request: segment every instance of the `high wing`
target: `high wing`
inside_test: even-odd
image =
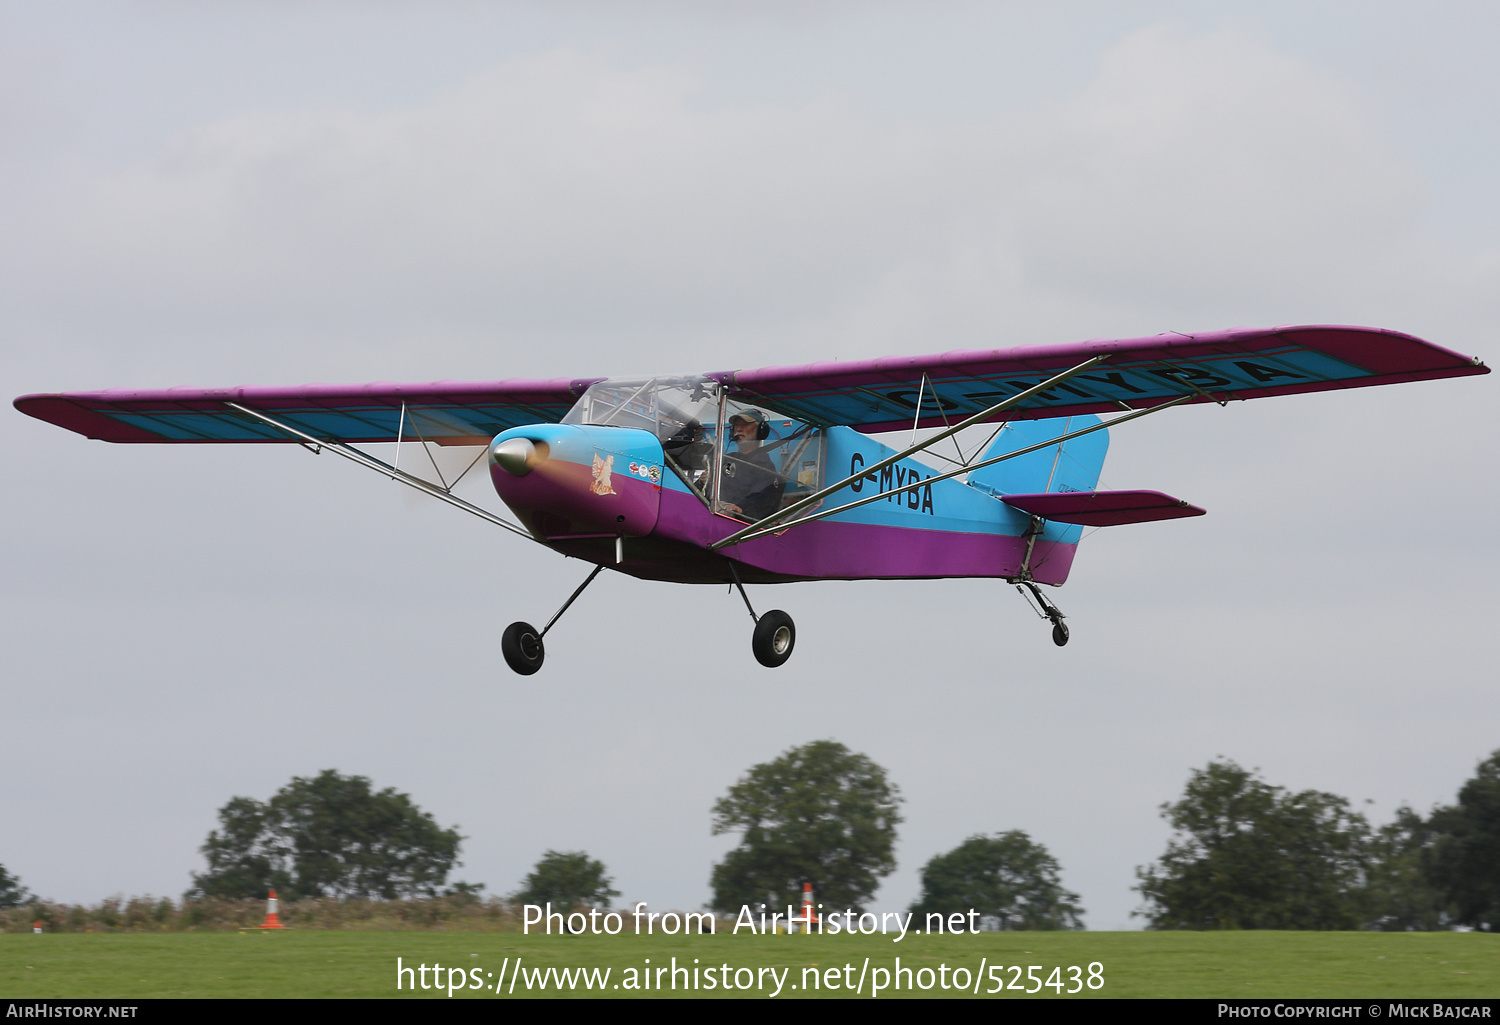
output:
[[[1068,368],[1103,355],[1104,362],[991,418],[997,420],[1044,418],[1142,408],[1191,392],[1190,402],[1218,401],[1489,373],[1480,361],[1398,332],[1359,327],[1292,326],[974,351],[721,372],[710,375],[738,394],[819,425],[847,425],[866,432],[942,426],[984,410]],[[246,388],[131,390],[26,395],[13,402],[20,411],[84,435],[113,442],[294,442],[299,439],[230,407],[229,402],[253,409],[322,439],[340,442],[391,442],[399,437],[462,445],[482,443],[508,427],[559,420],[595,378]]]
[[[89,437],[114,442],[236,443],[297,443],[300,439],[232,408],[230,402],[266,414],[322,440],[337,442],[393,442],[400,438],[450,445],[483,444],[506,428],[541,422],[557,422],[596,378],[412,384],[319,385],[273,388],[127,390],[27,395],[14,400],[17,410]]]
[[[1286,326],[1266,329],[1238,329],[1192,334],[1172,333],[1139,338],[835,362],[710,374],[739,394],[818,425],[845,424],[867,433],[946,425],[982,411],[1062,371],[1102,355],[1105,362],[991,418],[995,421],[1045,418],[1143,408],[1191,391],[1191,402],[1222,401],[1489,373],[1480,361],[1399,332],[1350,326]]]

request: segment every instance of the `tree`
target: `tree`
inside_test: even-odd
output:
[[[1500,749],[1477,767],[1475,775],[1460,788],[1457,805],[1435,809],[1428,823],[1435,836],[1431,860],[1431,880],[1443,893],[1457,923],[1491,931],[1500,930]]]
[[[326,770],[314,778],[295,777],[266,803],[237,796],[219,810],[220,829],[212,831],[201,849],[208,862],[208,872],[194,875],[192,895],[241,897],[262,896],[272,887],[291,899],[318,896],[396,898],[435,895],[455,864],[462,839],[455,828],[440,830],[432,816],[416,807],[407,796],[389,788],[374,793],[369,779]]]
[[[1372,839],[1367,878],[1365,927],[1385,931],[1429,931],[1446,927],[1450,919],[1445,907],[1446,897],[1433,878],[1434,847],[1439,834],[1410,807],[1404,806],[1397,809],[1395,820],[1378,831]]]
[[[589,858],[587,852],[562,852],[547,850],[526,879],[524,887],[514,898],[518,902],[537,904],[551,903],[558,908],[567,909],[581,906],[609,908],[611,898],[620,896],[619,892],[611,888],[612,879],[607,874],[603,863]]]
[[[33,897],[21,883],[19,877],[13,876],[6,870],[4,866],[0,864],[0,908],[17,907],[26,905]]]
[[[283,836],[269,806],[251,798],[233,797],[218,813],[221,829],[212,831],[200,850],[208,861],[208,873],[193,875],[194,888],[189,895],[243,897],[259,896],[273,888],[291,897],[292,881]]]
[[[1163,815],[1177,832],[1159,863],[1137,871],[1138,889],[1148,902],[1143,912],[1153,928],[1220,929],[1352,929],[1361,925],[1370,833],[1365,817],[1349,810],[1347,799],[1317,791],[1294,793],[1268,784],[1229,760],[1193,772],[1181,802],[1162,805]]]
[[[872,897],[880,879],[895,869],[893,850],[901,800],[898,788],[887,780],[885,770],[867,758],[830,739],[792,748],[773,761],[754,766],[713,807],[713,834],[742,831],[741,841],[712,872],[713,906],[728,911],[763,902],[773,907],[800,903],[803,882],[811,882],[819,901],[831,907],[859,909]]]
[[[910,909],[918,923],[929,913],[966,914],[971,910],[1000,919],[1002,929],[1030,929],[1049,930],[1082,928],[1079,896],[1061,887],[1059,865],[1045,847],[1032,841],[1024,832],[1016,830],[992,836],[974,835],[948,853],[934,856],[922,870],[922,894]]]

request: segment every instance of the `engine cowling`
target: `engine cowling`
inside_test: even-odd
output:
[[[640,429],[589,425],[543,424],[509,429],[493,438],[489,447],[490,477],[497,493],[536,537],[544,539],[575,536],[645,536],[654,529],[659,512],[663,459],[661,443],[653,433]]]

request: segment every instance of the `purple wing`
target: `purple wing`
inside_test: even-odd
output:
[[[310,385],[276,388],[169,389],[148,391],[119,390],[22,396],[13,403],[19,411],[92,438],[115,442],[223,443],[228,442],[290,442],[296,440],[227,406],[231,402],[263,412],[332,442],[392,442],[401,437],[457,445],[482,443],[508,427],[559,420],[594,379],[512,380],[492,382],[438,382],[423,384]]]
[[[1035,494],[1015,494],[1003,496],[1002,501],[1024,512],[1057,522],[1093,526],[1117,525],[1204,515],[1206,510],[1157,491],[1131,490],[1127,491],[1055,492]]]
[[[1087,372],[999,415],[996,420],[1047,418],[1141,407],[1192,392],[1194,402],[1251,398],[1489,373],[1480,361],[1399,332],[1343,326],[1288,326],[1083,342],[1074,344],[974,351],[735,371],[712,375],[742,395],[813,423],[850,425],[864,432],[910,429],[915,418],[920,426],[935,427],[972,415],[1089,358],[1102,355],[1108,359]]]

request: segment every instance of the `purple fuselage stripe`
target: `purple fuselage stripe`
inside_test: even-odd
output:
[[[983,577],[1010,577],[1019,574],[1027,542],[1016,536],[906,528],[825,520],[793,527],[778,536],[766,537],[725,549],[723,554],[763,572],[758,578],[786,581],[829,579]],[[703,546],[740,528],[740,522],[711,514],[694,496],[663,488],[661,508],[653,537],[682,544],[699,562]],[[1077,545],[1038,542],[1032,556],[1032,572],[1039,583],[1062,584],[1067,578]]]

